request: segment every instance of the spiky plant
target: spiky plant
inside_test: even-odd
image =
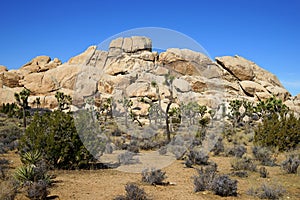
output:
[[[22,163],[24,163],[26,165],[32,165],[36,166],[37,163],[42,159],[42,155],[40,151],[39,150],[35,150],[33,151],[29,151],[21,155],[21,159]]]
[[[16,171],[14,175],[14,177],[19,183],[23,184],[27,182],[33,182],[35,178],[35,174],[34,167],[33,165],[28,165],[26,166],[20,166],[20,167],[16,169]]]

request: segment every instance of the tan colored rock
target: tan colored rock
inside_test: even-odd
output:
[[[51,61],[44,66],[41,66],[39,71],[42,72],[46,71],[50,69],[56,68],[58,66],[62,64],[62,62],[57,58],[53,58],[55,59]]]
[[[267,92],[267,90],[261,85],[255,82],[251,81],[241,81],[240,84],[244,91],[252,96],[253,96],[258,92]]]
[[[51,58],[48,56],[37,56],[37,57],[33,59],[29,62],[20,68],[19,72],[24,75],[26,75],[32,73],[44,72],[50,69],[56,68],[58,66],[62,64],[60,60],[57,58],[51,61]]]
[[[169,70],[168,69],[164,67],[159,66],[152,72],[156,75],[163,76],[163,75],[167,75],[169,72]]]
[[[180,49],[172,48],[170,49],[169,49],[165,52],[160,53],[159,58],[159,62],[163,65],[169,67],[182,75],[191,75],[189,76],[196,75],[210,74],[207,70],[209,71],[209,65],[213,63],[204,55],[200,53],[185,49]]]
[[[53,91],[55,91],[61,88],[72,89],[72,91],[75,87],[75,83],[77,76],[78,73],[80,69],[80,66],[68,65],[69,64],[64,64],[49,70],[45,72],[37,73],[32,73],[25,76],[23,80],[20,81],[20,84],[25,87],[31,90],[32,94],[47,94]]]
[[[152,43],[151,39],[146,37],[140,36],[133,36],[131,37],[132,39],[132,47],[131,52],[136,52],[141,50],[145,50],[150,51],[152,50]]]
[[[287,100],[290,96],[291,98],[291,95],[285,88],[277,86],[270,86],[266,88],[271,94],[277,97],[283,101]]]
[[[98,83],[98,88],[97,86],[98,92],[103,93],[112,94],[114,89],[113,84],[112,82],[102,81],[104,80],[99,80]]]
[[[188,81],[187,81],[183,79],[177,79],[179,78],[175,79],[174,78],[173,85],[176,89],[177,90],[180,92],[186,92],[191,91],[191,87]]]
[[[126,94],[130,97],[141,97],[145,96],[149,98],[151,98],[155,96],[156,95],[152,93],[154,92],[150,92],[150,84],[145,82],[141,82],[143,83],[134,83],[130,85],[126,88]]]
[[[21,92],[23,88],[19,87],[10,88],[6,87],[4,88],[0,88],[0,104],[2,105],[3,103],[7,104],[5,103],[12,103],[16,102],[14,95],[16,93],[17,93]]]
[[[16,87],[20,87],[19,82],[19,80],[22,78],[14,71],[5,71],[0,73],[0,81],[2,85],[2,86],[6,86],[12,88]]]
[[[158,55],[157,52],[152,53],[154,52],[144,51],[140,54],[138,54],[138,57],[146,61],[152,61],[152,62],[156,59]]]
[[[128,53],[134,53],[140,51],[151,51],[152,47],[152,43],[151,39],[146,37],[140,36],[133,36],[129,38],[122,38],[122,37],[112,40],[109,46],[109,56],[118,56],[122,54],[123,52]]]
[[[118,60],[118,61],[113,63],[108,66],[105,67],[104,72],[109,75],[113,75],[124,74],[129,73],[129,70],[132,69],[135,63],[135,61],[134,59],[130,59],[126,60],[122,59],[124,60]]]
[[[20,68],[20,70],[27,71],[29,72],[27,73],[34,73],[39,72],[41,68],[45,68],[45,65],[49,63],[51,60],[52,59],[48,56],[38,56],[36,57],[26,64]]]
[[[2,65],[0,65],[0,73],[3,72],[4,72],[8,71],[7,67],[6,67]]]
[[[272,96],[273,95],[268,92],[256,92],[255,95],[260,99],[258,100],[263,100],[263,101],[268,99],[272,97]]]
[[[117,38],[111,41],[109,46],[110,50],[112,48],[117,48],[121,49],[122,47],[124,38],[120,37],[118,38]],[[130,37],[129,39],[131,39]]]
[[[300,101],[296,100],[294,100],[294,101],[290,99],[284,102],[284,103],[288,108],[289,106],[289,109],[299,114],[300,114]]]
[[[121,47],[116,47],[118,48],[122,48],[124,52],[128,53],[132,52],[132,47],[133,43],[132,38],[124,38],[123,43]]]
[[[253,64],[253,68],[255,76],[255,82],[263,81],[268,83],[272,85],[272,86],[276,86],[284,88],[283,87],[283,86],[277,77],[277,76],[262,68],[255,64],[254,66]]]
[[[184,80],[188,81],[190,85],[193,92],[200,93],[205,91],[209,88],[208,87],[207,83],[203,77],[189,76],[188,76],[184,78],[186,79]]]
[[[232,56],[224,56],[222,57],[217,57],[215,58],[218,64],[219,64],[225,69],[231,73],[240,80],[242,81],[247,80],[251,81],[254,79],[255,75],[253,71],[254,63],[242,57],[238,56],[230,57]]]
[[[141,116],[147,116],[148,114],[148,110],[150,106],[149,104],[141,102],[139,99],[140,98],[131,98],[131,99],[133,103],[132,109],[135,114]]]
[[[85,65],[89,60],[95,52],[97,48],[97,46],[90,46],[89,48],[82,53],[68,60],[70,61],[66,62],[71,65]]]
[[[43,91],[45,85],[42,85],[42,80],[44,76],[44,73],[32,73],[27,75],[26,75],[23,80],[20,80],[20,84],[26,88],[30,90],[32,95],[41,94],[43,94],[49,92],[49,90],[47,91]]]

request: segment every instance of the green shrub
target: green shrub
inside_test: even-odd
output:
[[[254,143],[261,146],[278,148],[280,152],[283,151],[293,149],[300,143],[300,118],[298,119],[292,114],[289,115],[273,113],[273,114],[264,117],[262,123],[258,125],[258,126],[255,130]]]
[[[69,114],[59,111],[55,111],[50,113],[46,113],[42,115],[36,113],[31,123],[27,128],[25,134],[20,141],[20,147],[21,153],[25,153],[29,151],[40,151],[44,158],[48,163],[52,167],[56,168],[69,169],[79,168],[84,165],[88,163],[93,157],[87,150],[84,146],[79,136],[76,131],[73,117]]]
[[[8,115],[8,117],[20,117],[21,114],[22,116],[22,111],[18,108],[17,104],[13,103],[9,103],[5,104],[3,102],[2,109],[1,107],[0,112]]]

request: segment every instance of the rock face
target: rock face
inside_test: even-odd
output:
[[[186,49],[180,49],[172,48],[160,53],[152,52],[152,44],[151,39],[140,36],[135,36],[127,38],[118,38],[111,41],[108,51],[98,50],[96,46],[91,46],[81,54],[74,57],[62,64],[60,60],[56,58],[52,60],[47,56],[39,56],[33,59],[18,70],[7,70],[4,66],[0,66],[0,87],[1,93],[0,104],[14,101],[14,92],[18,92],[24,87],[28,88],[31,92],[30,100],[34,100],[36,96],[41,98],[42,106],[50,108],[57,106],[55,96],[56,90],[72,95],[74,104],[81,106],[90,97],[97,97],[96,101],[112,97],[121,99],[125,97],[130,98],[137,113],[142,115],[146,114],[151,102],[160,100],[163,108],[167,107],[168,99],[172,93],[176,103],[191,101],[197,101],[212,108],[216,106],[223,101],[239,98],[249,99],[253,101],[264,100],[274,95],[287,103],[291,108],[300,112],[300,94],[296,97],[291,97],[290,93],[285,89],[275,75],[263,69],[251,61],[239,56],[232,56],[217,57],[215,61],[210,60],[206,55]],[[165,84],[172,78],[172,86]]]
[[[3,72],[4,72],[8,71],[7,67],[6,67],[2,65],[0,65],[0,73]]]
[[[240,81],[247,81],[245,80],[251,81],[254,79],[255,75],[253,71],[254,66],[255,64],[254,63],[243,58],[238,56],[230,57],[232,56],[225,56],[223,57],[217,57],[216,60],[218,64],[219,64],[231,74],[235,77]]]

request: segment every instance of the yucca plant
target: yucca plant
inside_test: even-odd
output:
[[[25,153],[21,155],[21,159],[22,163],[24,163],[26,165],[32,165],[36,166],[39,161],[41,161],[42,157],[42,155],[40,151],[36,150],[34,151],[30,151]]]
[[[16,169],[16,171],[14,175],[14,178],[19,182],[22,184],[23,184],[29,181],[29,182],[33,182],[35,178],[35,173],[34,166],[32,165],[25,165],[27,166],[22,166]]]

